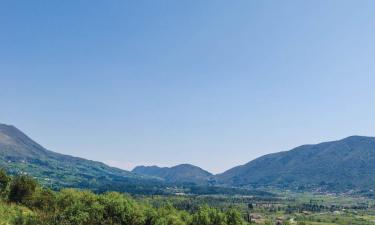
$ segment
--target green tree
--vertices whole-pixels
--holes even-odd
[[[46,211],[46,210],[50,211],[54,211],[56,207],[56,197],[54,192],[49,189],[41,188],[40,188],[36,190],[31,201],[31,207]]]
[[[230,209],[226,211],[226,213],[227,225],[243,225],[245,223],[243,218],[239,211],[234,209]]]
[[[107,221],[103,224],[116,224],[137,225],[143,225],[145,221],[145,217],[144,213],[139,205],[135,201],[128,197],[122,194],[114,192],[110,192],[100,196],[99,200],[101,205],[104,207],[104,218],[107,218]]]
[[[196,213],[194,213],[192,220],[192,225],[211,225],[211,220],[209,214],[209,209],[206,205],[205,207],[201,207]]]
[[[72,189],[64,189],[57,194],[56,199],[56,213],[53,213],[51,220],[55,222],[55,224],[74,225],[96,225],[107,224],[103,222],[104,208],[99,202],[98,196],[93,193],[89,191],[80,191]]]
[[[204,206],[205,207],[201,207],[193,216],[192,223],[192,225],[218,225],[226,225],[226,217],[224,213],[217,209]]]
[[[26,204],[30,201],[32,196],[34,193],[37,186],[37,182],[32,178],[28,176],[24,175],[19,175],[14,178],[11,182],[10,186],[9,195],[8,197],[11,202]]]
[[[209,210],[209,214],[211,225],[226,225],[226,218],[224,213],[219,210],[215,208],[210,208]]]
[[[10,179],[10,178],[3,169],[0,169],[0,194],[3,194],[6,190],[6,189],[8,186]]]
[[[151,223],[153,225],[185,225],[189,223],[190,219],[189,215],[185,212],[176,210],[171,204],[167,204],[157,208]]]

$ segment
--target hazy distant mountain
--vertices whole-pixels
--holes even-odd
[[[244,165],[236,167],[216,176],[217,181],[222,184],[237,186],[267,186],[290,187],[324,187],[330,189],[349,189],[354,188],[369,189],[375,187],[375,138],[371,137],[353,136],[342,140],[322,143],[314,145],[304,145],[288,151],[266,155],[256,159]]]
[[[126,171],[108,166],[102,163],[71,156],[60,154],[47,150],[13,126],[0,124],[0,167],[6,169],[13,174],[26,173],[38,179],[45,185],[56,187],[79,187],[88,188],[99,191],[117,190],[138,193],[158,193],[161,189],[165,190],[165,184],[177,183],[182,184],[193,183],[199,185],[200,191],[193,190],[197,193],[203,190],[207,193],[219,192],[214,188],[207,190],[202,189],[201,186],[214,183],[225,186],[252,187],[270,186],[284,188],[324,188],[332,190],[343,190],[354,189],[369,190],[375,188],[375,138],[371,137],[352,136],[338,141],[327,142],[314,145],[304,145],[288,151],[265,155],[241,166],[235,167],[221,174],[214,175],[198,167],[187,164],[183,164],[168,168],[153,166],[149,167],[143,166],[136,167],[132,172]]]
[[[170,183],[188,183],[207,184],[213,175],[210,173],[196,166],[188,164],[183,164],[172,167],[168,167],[148,166],[138,166],[131,171],[137,174],[152,176],[161,178]]]
[[[164,174],[159,174],[156,176],[150,173],[135,173],[111,167],[102,163],[52,152],[44,148],[13,126],[0,124],[0,168],[4,168],[12,174],[25,173],[39,180],[43,185],[54,188],[68,187],[85,188],[100,192],[111,191],[119,191],[140,194],[170,194],[184,192],[198,194],[239,194],[268,196],[272,194],[266,192],[220,187],[215,187],[206,185],[211,174],[195,166],[184,164],[168,169],[160,169],[168,171]],[[139,171],[143,167],[138,167]],[[176,186],[176,183],[182,184]]]
[[[150,180],[130,172],[108,166],[102,163],[71,156],[60,154],[47,150],[27,136],[22,132],[13,126],[0,124],[0,167],[5,169],[14,174],[21,173],[25,173],[37,178],[46,185],[50,185],[54,187],[82,187],[94,189],[106,189],[110,185],[117,190],[129,190],[126,188],[132,188],[139,183],[146,183]]]

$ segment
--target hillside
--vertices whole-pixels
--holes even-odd
[[[313,187],[326,188],[330,190],[365,189],[373,188],[375,184],[375,138],[371,137],[353,136],[337,141],[327,142],[314,145],[304,145],[288,151],[266,155],[256,159],[244,165],[236,167],[216,176],[216,180],[221,184],[237,186],[266,186],[306,188]]]
[[[203,184],[207,184],[213,176],[212,174],[196,166],[188,164],[181,164],[176,166],[170,167],[146,166],[138,166],[131,171],[138,174],[151,176],[161,178],[169,183],[190,183]]]
[[[43,184],[54,188],[65,187],[82,187],[100,191],[101,190],[106,190],[109,185],[115,190],[134,191],[135,187],[140,183],[145,184],[156,182],[154,179],[147,179],[142,176],[134,174],[130,172],[108,166],[103,163],[53,152],[46,149],[31,139],[26,135],[15,127],[3,124],[0,124],[0,167],[5,169],[13,174],[23,173],[28,174],[36,178]]]
[[[235,167],[221,174],[214,175],[196,166],[188,164],[183,164],[172,167],[138,166],[131,172],[111,167],[99,162],[52,152],[46,149],[28,137],[14,126],[0,124],[0,168],[4,168],[12,174],[25,173],[36,178],[44,185],[57,189],[63,187],[69,187],[88,188],[98,192],[113,190],[147,194],[162,193],[172,184],[183,184],[180,188],[189,193],[232,193],[231,189],[221,189],[225,187],[268,187],[308,189],[317,188],[325,190],[341,191],[354,189],[367,191],[372,190],[375,185],[375,138],[371,137],[353,136],[341,140],[311,145],[304,145],[291,150],[262,156],[244,165]],[[216,184],[221,187],[215,187],[211,185]]]
[[[2,124],[0,124],[0,168],[5,168],[11,175],[20,174],[26,174],[37,179],[43,186],[58,189],[65,187],[84,188],[99,192],[115,191],[126,192],[134,194],[170,194],[178,192],[201,194],[246,194],[266,196],[270,193],[249,190],[221,187],[215,187],[208,185],[208,180],[212,175],[198,167],[186,164],[181,165],[170,168],[159,168],[162,173],[155,174],[148,171],[147,167],[138,167],[135,173],[108,166],[103,163],[57,153],[46,149],[31,139],[16,127]]]

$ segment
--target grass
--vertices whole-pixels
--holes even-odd
[[[25,207],[19,206],[20,205],[10,204],[3,201],[0,201],[0,225],[8,225],[12,224],[12,221],[16,218],[18,214],[22,213],[23,214],[27,214],[32,213],[30,210]]]

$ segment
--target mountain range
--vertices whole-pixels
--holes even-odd
[[[161,184],[159,180],[147,177],[109,166],[103,163],[57,153],[46,149],[31,139],[17,128],[10,125],[0,124],[0,168],[6,169],[10,174],[27,174],[36,178],[43,184],[52,188],[65,187],[76,187],[89,188],[93,190],[104,191],[108,185],[111,185],[113,190],[120,190],[132,192],[138,187],[144,190],[148,190],[145,185],[151,189]]]
[[[146,166],[137,166],[131,171],[136,174],[146,175],[161,178],[165,181],[169,183],[189,183],[204,184],[208,184],[211,179],[213,179],[213,174],[198,167],[190,164],[181,164],[176,166],[170,167]]]
[[[260,157],[244,165],[235,167],[221,174],[215,176],[218,182],[222,184],[237,186],[260,186],[293,187],[305,188],[314,187],[324,187],[328,189],[338,190],[359,189],[371,189],[375,187],[375,137],[353,136],[341,140],[328,142],[312,145],[304,145],[287,151],[270,154]]]
[[[267,188],[272,187],[276,188],[313,189],[320,188],[337,191],[358,190],[372,190],[375,186],[375,137],[353,136],[340,140],[311,145],[304,145],[290,150],[262,156],[243,165],[232,168],[220,174],[214,175],[196,166],[188,164],[183,164],[172,167],[144,166],[139,166],[130,171],[123,170],[109,166],[103,163],[57,153],[44,148],[15,127],[10,125],[0,124],[0,167],[13,174],[26,173],[36,178],[43,184],[53,188],[70,187],[89,188],[96,191],[119,190],[134,193],[159,193],[164,188],[173,184],[188,184],[200,186],[213,187],[215,193],[222,188],[227,187],[226,191],[233,187],[246,188]]]

